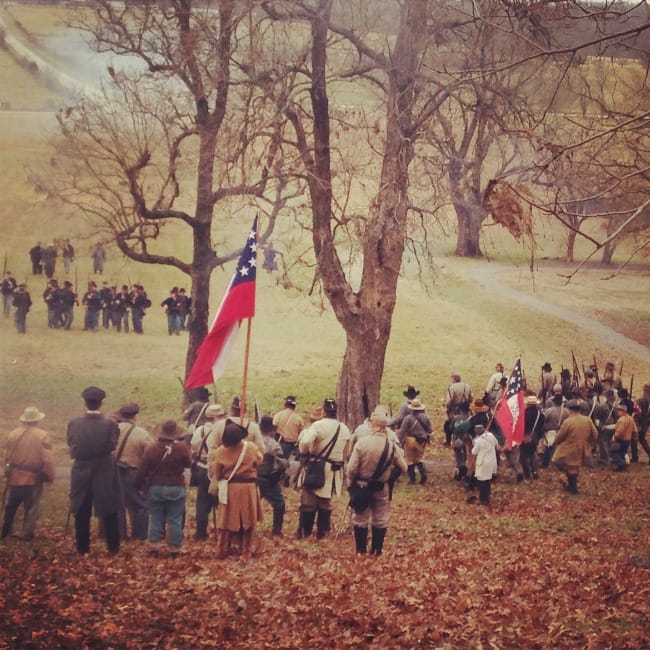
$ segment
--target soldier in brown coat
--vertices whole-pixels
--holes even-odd
[[[24,540],[33,539],[39,512],[39,504],[43,489],[43,483],[54,481],[55,471],[52,450],[48,433],[36,425],[46,416],[34,406],[26,407],[20,418],[22,425],[12,431],[7,440],[5,453],[6,499],[2,529],[0,538],[4,539],[11,533],[14,517],[21,504],[23,505],[25,514],[20,538]]]
[[[584,464],[585,456],[590,453],[597,441],[598,433],[591,419],[580,413],[580,403],[576,400],[571,400],[567,404],[570,413],[568,418],[563,422],[557,434],[555,441],[556,448],[552,460],[560,470],[566,472],[568,482],[565,490],[570,493],[577,494],[577,483],[579,468]]]

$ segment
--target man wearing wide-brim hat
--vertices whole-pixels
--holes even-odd
[[[628,468],[625,457],[628,451],[632,438],[637,434],[637,428],[633,418],[628,412],[627,404],[623,402],[618,402],[615,407],[617,413],[617,417],[612,442],[610,448],[612,467],[615,471],[622,471]]]
[[[93,511],[102,522],[105,531],[107,548],[112,553],[118,553],[120,545],[118,517],[122,504],[122,491],[116,462],[113,454],[116,448],[120,432],[117,422],[103,415],[100,410],[106,394],[101,388],[90,386],[81,393],[86,409],[85,414],[70,421],[67,428],[67,442],[73,462],[70,478],[70,511],[75,517],[75,537],[77,552],[82,555],[88,553],[90,548],[90,522]]]
[[[39,505],[44,482],[53,482],[55,475],[55,470],[52,449],[48,433],[37,425],[46,416],[36,406],[28,406],[19,418],[21,425],[10,432],[6,445],[5,458],[6,485],[7,489],[3,523],[0,538],[5,539],[11,532],[15,515],[22,503],[24,511],[22,531],[18,538],[29,541],[34,537],[39,511]]]
[[[392,420],[390,426],[395,430],[399,430],[400,427],[403,421],[410,412],[410,405],[411,401],[420,395],[420,391],[416,389],[413,385],[408,385],[403,394],[406,399],[400,406],[396,415]]]
[[[409,484],[415,483],[415,468],[417,467],[420,473],[420,483],[424,484],[428,478],[423,463],[424,453],[426,445],[429,441],[429,437],[432,431],[431,423],[424,404],[417,398],[410,401],[410,413],[403,421],[398,434],[403,445],[408,468]]]
[[[591,451],[597,441],[598,433],[594,424],[590,418],[580,413],[580,403],[576,400],[572,400],[567,403],[567,408],[570,412],[567,418],[562,424],[555,439],[555,450],[552,461],[561,471],[565,471],[567,476],[567,484],[564,489],[571,494],[578,494],[577,481],[580,467],[584,464],[587,457],[591,455]]]

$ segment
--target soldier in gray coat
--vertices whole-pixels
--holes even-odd
[[[87,409],[84,415],[69,421],[67,429],[67,442],[73,462],[71,473],[70,500],[70,512],[74,515],[76,547],[78,554],[88,554],[90,545],[90,520],[94,507],[95,515],[103,521],[108,551],[116,554],[120,548],[118,514],[122,506],[121,488],[117,466],[113,452],[116,446],[120,431],[117,423],[99,412],[106,394],[102,389],[92,386],[85,389],[82,394]]]

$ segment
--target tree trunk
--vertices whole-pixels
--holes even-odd
[[[480,233],[482,220],[480,216],[477,216],[477,210],[472,210],[458,204],[454,204],[457,217],[457,240],[455,254],[460,257],[481,257],[482,253],[480,249]]]
[[[612,258],[616,248],[616,242],[614,241],[609,242],[603,247],[602,262],[604,264],[610,265],[612,262]]]

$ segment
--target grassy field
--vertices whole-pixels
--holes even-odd
[[[539,481],[517,484],[511,471],[504,469],[494,487],[494,509],[489,513],[466,503],[466,492],[452,479],[453,457],[441,443],[445,391],[451,370],[458,370],[480,396],[497,360],[510,367],[518,355],[533,387],[543,362],[570,367],[572,350],[579,361],[624,362],[626,384],[634,374],[637,389],[650,380],[650,365],[567,322],[506,299],[470,280],[477,267],[498,282],[585,314],[650,347],[650,273],[645,266],[630,267],[606,282],[607,270],[592,266],[565,284],[568,267],[546,260],[529,273],[525,253],[498,227],[489,228],[482,242],[492,261],[459,260],[446,256],[453,247],[453,234],[435,241],[435,272],[419,281],[413,259],[405,259],[382,387],[382,401],[396,409],[407,383],[417,386],[434,422],[433,441],[426,454],[431,477],[426,486],[398,486],[385,555],[378,563],[355,559],[345,524],[345,499],[338,499],[334,517],[339,534],[321,543],[293,541],[298,505],[297,493],[287,489],[288,509],[283,540],[271,538],[269,511],[258,535],[256,556],[247,564],[213,561],[213,545],[187,542],[187,556],[179,563],[148,558],[143,547],[129,543],[118,558],[106,557],[96,539],[87,561],[74,556],[70,532],[65,533],[69,462],[65,440],[66,421],[82,412],[81,390],[92,383],[107,390],[106,411],[112,411],[128,400],[141,404],[141,423],[148,427],[181,414],[186,338],[168,336],[161,303],[170,287],[187,281],[167,268],[135,266],[110,248],[105,277],[114,283],[143,281],[154,304],[145,318],[145,336],[104,331],[93,334],[81,331],[83,315],[77,308],[72,332],[47,329],[42,278],[31,276],[27,251],[37,241],[69,236],[77,248],[76,273],[82,287],[90,275],[93,231],[80,215],[63,210],[34,191],[28,181],[32,165],[49,161],[48,137],[54,124],[53,116],[0,112],[0,168],[2,252],[18,280],[27,279],[34,303],[25,337],[17,334],[11,319],[0,319],[0,441],[15,426],[24,407],[34,403],[48,415],[43,423],[53,438],[60,475],[44,497],[38,540],[28,546],[12,540],[0,547],[0,576],[5,587],[1,596],[0,647],[25,648],[335,647],[340,648],[646,648],[650,639],[650,575],[646,569],[650,532],[645,496],[650,486],[647,458],[621,475],[598,469],[582,472],[578,498],[565,497],[555,471],[542,472]],[[308,412],[335,391],[346,337],[326,303],[296,288],[283,289],[275,276],[260,272],[251,347],[249,392],[268,413],[280,408],[285,394],[297,394],[301,411]],[[224,404],[240,391],[244,346],[242,331],[227,371],[215,389]],[[541,255],[553,258],[562,252],[560,232],[545,227]],[[233,266],[212,274],[212,302],[216,306],[230,278]],[[39,33],[48,34],[48,20],[20,7],[20,22]],[[188,508],[188,535],[193,531],[193,493]],[[298,284],[308,287],[310,279],[305,271]]]

